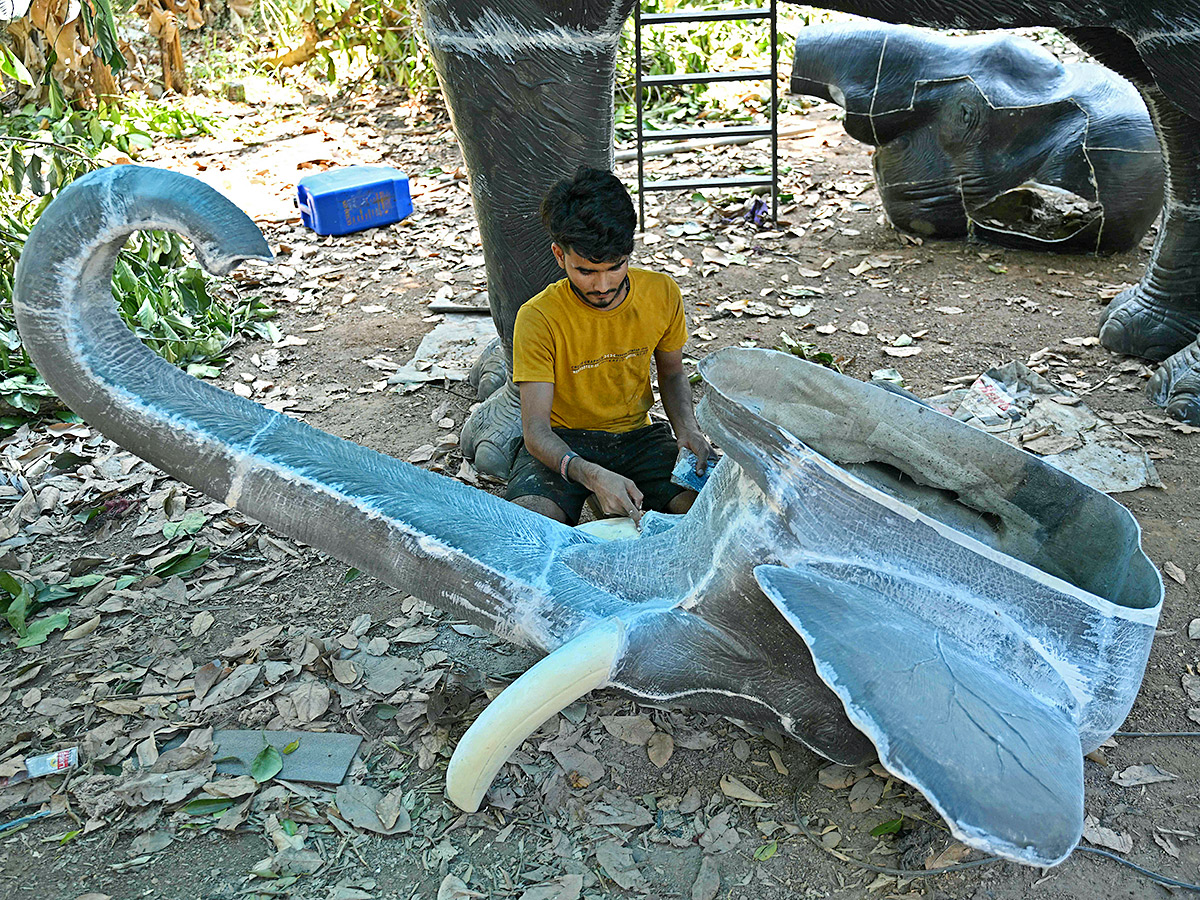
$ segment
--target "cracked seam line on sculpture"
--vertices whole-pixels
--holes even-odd
[[[875,124],[875,105],[882,73],[882,69],[885,55],[890,35],[885,35],[880,50],[877,66],[875,81],[871,95],[871,101],[868,114],[876,147],[880,144],[879,136]]]
[[[868,115],[875,115],[882,116],[915,111],[917,104],[917,93],[923,87],[965,81],[970,82],[976,89],[985,103],[994,111],[1038,109],[1049,104],[1043,103],[1034,103],[1007,105],[999,104],[989,96],[986,90],[969,73],[964,75],[933,79],[919,79],[914,82],[913,89],[908,106],[903,106],[877,112],[873,109]],[[1063,99],[1078,103],[1076,96],[1071,96]],[[1156,151],[1128,151],[1132,152],[1158,152]]]
[[[630,686],[620,679],[615,679],[609,682],[608,686],[620,690],[626,690],[636,694],[640,697],[652,700],[664,701],[691,696],[708,695],[715,695],[741,699],[768,710],[779,720],[784,729],[790,733],[794,726],[795,719],[760,698],[732,691],[713,688],[699,688],[670,692],[651,692],[642,687]]]
[[[702,601],[708,598],[707,589],[723,575],[714,565],[710,565],[702,579],[691,586],[685,595],[673,604],[681,610],[690,612]],[[731,521],[726,524],[717,541],[711,545],[711,555],[714,560],[723,558],[725,550],[731,545],[736,546],[736,542],[746,539],[746,532],[741,530],[745,523]],[[747,503],[741,519],[753,518],[755,512]]]
[[[1090,183],[1095,193],[1096,201],[1100,208],[1100,224],[1096,234],[1092,250],[1099,254],[1106,225],[1106,211],[1101,196],[1100,188],[1095,166],[1091,158],[1088,146],[1088,139],[1092,122],[1090,113],[1074,96],[1067,99],[1077,107],[1084,117],[1084,133],[1081,140],[1081,149],[1088,166]]]

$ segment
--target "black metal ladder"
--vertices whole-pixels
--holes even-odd
[[[643,15],[639,0],[634,7],[634,56],[639,206],[639,221],[644,231],[646,193],[714,187],[733,189],[769,186],[771,191],[771,217],[776,222],[778,211],[778,89],[777,85],[778,55],[776,0],[765,0],[765,5],[724,10],[695,10]],[[764,20],[770,23],[770,69],[759,70],[642,76],[642,30],[644,26],[705,23],[736,20]],[[770,115],[767,124],[720,127],[693,127],[665,130],[645,131],[643,87],[767,80],[770,85]],[[645,178],[645,144],[654,142],[727,137],[771,138],[771,173],[769,177],[752,175],[716,178],[658,179],[647,182]]]

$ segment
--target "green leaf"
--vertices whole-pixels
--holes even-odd
[[[385,721],[393,719],[398,715],[399,710],[396,706],[384,703],[378,703],[371,709],[376,718]]]
[[[273,778],[282,770],[283,762],[281,754],[275,747],[268,744],[260,751],[251,764],[250,773],[257,783],[263,783]]]
[[[286,755],[292,753],[299,748],[301,740],[297,739],[284,746],[282,753]]]
[[[102,510],[98,507],[94,507],[73,514],[72,518],[76,521],[82,524],[87,523],[97,516],[101,514]]]
[[[173,555],[155,567],[151,574],[164,579],[174,576],[183,576],[201,567],[207,560],[211,552],[211,548],[205,547],[195,549],[194,541],[188,548]]]
[[[769,859],[775,855],[778,849],[778,842],[773,840],[755,849],[753,855],[754,859],[761,862]]]
[[[188,511],[180,521],[166,522],[163,526],[163,534],[165,538],[171,539],[181,534],[193,535],[201,530],[207,521],[207,517],[197,511]]]
[[[20,59],[4,44],[0,42],[0,72],[22,84],[33,85],[32,77]]]
[[[352,567],[347,570],[342,579],[344,583],[350,583],[360,577],[362,573],[356,568]]]
[[[184,806],[183,810],[186,814],[194,816],[203,816],[221,813],[231,808],[235,801],[229,798],[203,797],[191,801]]]
[[[898,833],[902,830],[904,819],[901,817],[895,819],[886,821],[871,829],[870,834],[877,837],[884,835]]]
[[[19,581],[7,572],[0,572],[0,588],[10,595],[5,605],[6,609],[5,616],[9,624],[22,639],[26,634],[26,618],[30,611],[30,606],[32,602],[32,595],[27,585]]]
[[[16,645],[19,649],[42,644],[53,631],[65,628],[69,622],[69,611],[62,611],[39,619],[28,625],[25,635],[19,639]]]

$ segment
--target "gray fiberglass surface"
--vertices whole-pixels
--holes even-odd
[[[705,365],[705,379],[734,400],[751,409],[867,483],[902,502],[1002,552],[1116,604],[1137,609],[1155,605],[1157,574],[1140,549],[1140,528],[1123,506],[1038,458],[907,399],[815,367],[795,367],[778,360],[767,378],[761,358],[726,355]]]
[[[699,420],[726,453],[688,515],[659,522],[640,539],[605,543],[462,484],[345,441],[187,376],[146,349],[118,318],[109,287],[116,249],[135,228],[167,228],[189,236],[206,267],[224,273],[246,258],[270,256],[260,234],[240,210],[197,181],[174,173],[123,165],[88,175],[61,193],[31,233],[15,275],[14,308],[26,348],[61,398],[106,435],[189,484],[288,534],[516,643],[551,652],[618,619],[622,636],[605,683],[638,699],[691,706],[777,728],[832,760],[856,764],[876,754],[893,773],[920,788],[962,841],[1025,862],[1046,865],[1065,859],[1083,829],[1081,755],[1120,727],[1140,684],[1162,598],[1161,580],[1139,548],[1137,525],[1125,509],[1034,458],[913,402],[784,354],[728,348],[700,365],[707,383]]]

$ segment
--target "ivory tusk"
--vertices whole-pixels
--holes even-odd
[[[607,684],[624,642],[625,625],[615,616],[577,636],[535,664],[498,695],[468,729],[454,751],[447,770],[446,793],[449,800],[466,812],[477,811],[496,774],[517,747],[552,715],[589,692]]]

